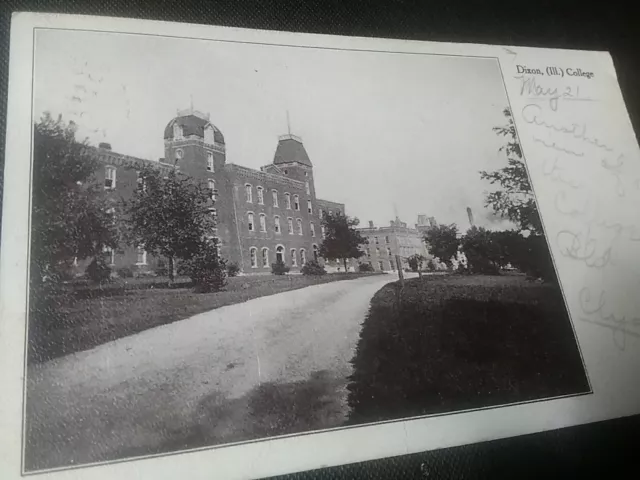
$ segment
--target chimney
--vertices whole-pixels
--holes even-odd
[[[99,144],[99,148],[102,149],[107,150],[111,150],[111,146],[110,143],[102,142],[100,143]]]
[[[470,207],[467,207],[467,212],[470,225],[472,228],[474,225],[474,221],[472,211]]]
[[[374,228],[374,222],[370,220],[369,221],[369,228]]]

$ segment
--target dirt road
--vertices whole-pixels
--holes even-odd
[[[255,299],[242,304],[225,307],[171,324],[162,326],[79,353],[34,366],[28,370],[27,434],[26,465],[28,470],[50,468],[184,449],[338,426],[344,421],[348,412],[345,387],[360,328],[373,293],[397,277],[384,275],[330,283]]]

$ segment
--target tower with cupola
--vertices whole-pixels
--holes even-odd
[[[289,133],[285,135],[281,135],[274,156],[273,164],[279,169],[281,175],[304,183],[306,198],[310,199],[315,202],[316,195],[313,174],[313,166],[300,137]]]

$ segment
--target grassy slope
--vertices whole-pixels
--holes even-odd
[[[354,369],[349,397],[352,413],[351,422],[358,423],[524,401],[540,398],[587,391],[588,386],[561,293],[557,287],[530,283],[520,276],[446,276],[411,280],[406,282],[400,309],[396,304],[396,283],[387,285],[374,296],[353,361]]]
[[[236,277],[230,278],[226,289],[220,292],[205,294],[198,294],[187,288],[157,289],[134,289],[106,296],[83,298],[63,307],[65,320],[63,325],[58,325],[47,333],[44,339],[30,339],[32,360],[40,361],[91,348],[101,344],[161,325],[188,318],[194,315],[228,305],[244,302],[251,299],[329,282],[352,279],[371,274],[347,273],[319,276],[309,276],[295,275],[277,276],[273,275]]]

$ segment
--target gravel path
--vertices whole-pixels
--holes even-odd
[[[396,276],[384,275],[329,283],[252,300],[244,303],[221,308],[105,344],[90,350],[30,367],[28,371],[27,436],[26,466],[30,470],[93,462],[291,432],[337,426],[343,422],[347,413],[345,385],[361,325],[373,294]],[[295,413],[272,410],[278,405],[287,406],[287,394],[295,411],[306,420],[281,417]]]

